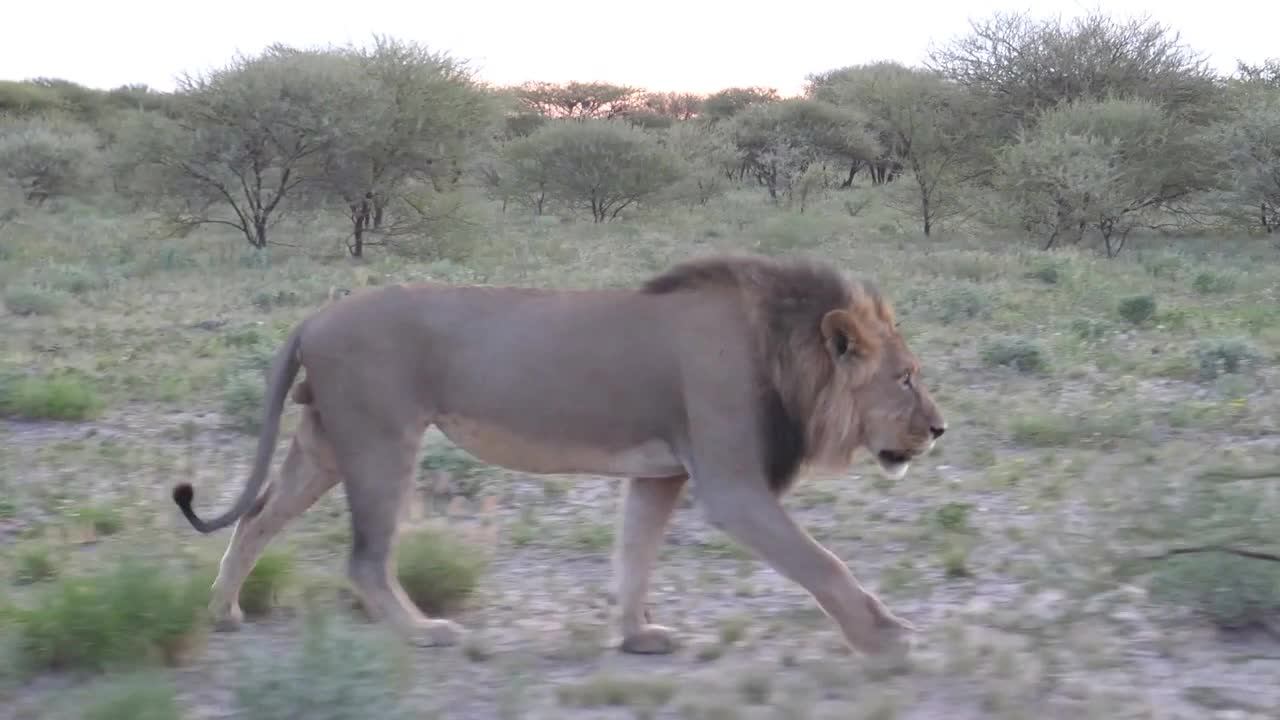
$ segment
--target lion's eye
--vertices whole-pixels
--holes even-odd
[[[902,376],[900,381],[904,388],[912,388],[912,378],[910,372]]]

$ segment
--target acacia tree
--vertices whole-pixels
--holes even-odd
[[[456,181],[467,159],[470,141],[487,127],[493,107],[465,64],[416,44],[376,36],[371,48],[350,50],[343,55],[353,66],[352,80],[361,86],[351,89],[362,101],[337,115],[333,140],[317,156],[314,170],[319,185],[342,202],[352,226],[348,249],[354,257],[362,256],[370,231],[380,235],[380,245],[397,236],[429,232],[432,220],[426,195],[442,193]]]
[[[88,188],[99,178],[103,167],[103,158],[98,146],[100,140],[90,128],[55,114],[48,117],[36,116],[0,121],[0,178],[15,184],[26,200],[34,205],[41,205],[50,198],[69,195]]]
[[[901,163],[910,174],[914,189],[914,211],[921,223],[922,232],[928,237],[939,222],[964,210],[957,193],[965,184],[989,173],[989,128],[973,98],[959,86],[948,82],[932,71],[908,67],[895,62],[882,62],[845,68],[821,76],[821,94],[840,106],[861,109],[886,152],[873,159],[884,163],[887,157]]]
[[[777,102],[781,99],[776,89],[761,87],[735,87],[722,90],[710,95],[702,102],[702,114],[712,122],[728,120],[749,107],[760,104],[764,104]]]
[[[266,247],[271,229],[290,208],[302,205],[310,196],[302,192],[304,185],[315,179],[312,169],[319,158],[340,138],[340,113],[362,105],[366,97],[351,64],[335,52],[302,51],[275,44],[258,57],[237,57],[227,66],[202,76],[183,76],[168,113],[137,113],[119,139],[138,160],[132,188],[166,211],[178,226],[217,224],[237,228],[252,247]]]
[[[811,165],[828,160],[842,162],[867,161],[879,156],[882,151],[876,140],[867,130],[867,118],[855,110],[811,99],[794,98],[771,103],[759,103],[749,106],[733,119],[732,136],[742,158],[742,167],[753,174],[775,202],[784,196],[789,198],[796,181]]]
[[[591,119],[611,119],[624,116],[642,106],[644,93],[639,89],[627,86],[595,82],[570,82],[563,85],[545,82],[530,82],[516,88],[516,96],[527,109],[547,117],[582,120]]]
[[[685,120],[674,125],[657,139],[685,162],[686,170],[683,176],[671,189],[672,197],[689,200],[699,205],[704,205],[713,198],[725,192],[730,178],[740,165],[738,153],[731,136],[722,126]]]
[[[1215,166],[1217,151],[1198,128],[1168,114],[1152,101],[1136,100],[1073,101],[1045,113],[1033,129],[1022,132],[1018,142],[1001,152],[997,185],[1011,202],[1023,226],[1044,238],[1046,250],[1061,242],[1078,243],[1090,232],[1096,233],[1108,258],[1120,252],[1133,229],[1153,226],[1155,211],[1178,211],[1178,204],[1203,189]]]
[[[1260,92],[1249,93],[1248,102],[1242,103],[1238,116],[1217,128],[1217,135],[1224,153],[1222,166],[1223,184],[1232,206],[1245,208],[1252,219],[1251,224],[1269,234],[1280,232],[1280,89],[1265,88]]]
[[[1152,100],[1168,113],[1199,121],[1214,114],[1219,82],[1204,57],[1183,44],[1177,33],[1145,16],[1118,22],[1096,10],[1065,23],[1059,18],[1036,20],[1026,13],[996,13],[984,20],[971,22],[969,33],[930,49],[928,67],[988,100],[1005,138],[1016,134],[1018,127],[1030,124],[1042,111],[1069,100],[1101,100],[1111,97],[1138,97]]]
[[[687,121],[699,116],[703,109],[705,100],[702,96],[696,94],[672,92],[660,93],[655,92],[644,94],[643,105],[646,110],[669,118],[676,121]]]
[[[526,137],[513,141],[504,147],[503,154],[510,164],[514,184],[528,192],[537,192],[541,197],[554,199],[569,207],[588,209],[596,223],[615,219],[628,207],[659,198],[663,190],[680,179],[683,169],[679,158],[658,143],[652,135],[619,121],[586,120],[581,122],[554,122]]]

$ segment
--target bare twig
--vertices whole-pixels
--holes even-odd
[[[1270,552],[1216,545],[1206,545],[1174,548],[1158,555],[1146,556],[1142,559],[1153,561],[1162,560],[1181,555],[1214,552],[1220,552],[1246,558],[1262,560],[1273,562],[1280,562],[1280,554]]]
[[[1236,480],[1264,479],[1273,477],[1280,478],[1280,466],[1262,468],[1243,468],[1223,467],[1213,468],[1202,472],[1197,475],[1197,479],[1207,481],[1220,482]]]

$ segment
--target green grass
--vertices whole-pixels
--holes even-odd
[[[90,380],[73,374],[47,374],[5,379],[0,379],[0,414],[26,420],[45,420],[76,421],[94,418],[103,408],[104,402]]]

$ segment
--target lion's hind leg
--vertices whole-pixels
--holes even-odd
[[[463,633],[461,626],[451,620],[427,618],[407,596],[394,571],[398,524],[411,492],[416,455],[421,443],[423,429],[411,422],[398,426],[346,416],[341,424],[329,423],[337,450],[352,521],[352,546],[348,570],[349,579],[366,612],[374,621],[385,621],[414,644],[425,647],[455,645]]]
[[[674,634],[670,628],[649,623],[645,606],[650,577],[657,558],[665,530],[688,477],[683,475],[669,478],[637,478],[628,480],[620,516],[620,528],[614,557],[622,639],[620,649],[625,652],[645,654],[674,652],[675,646]]]
[[[210,607],[216,630],[231,630],[239,627],[243,617],[238,600],[242,585],[270,541],[290,521],[304,512],[339,481],[340,477],[332,452],[314,415],[314,410],[307,408],[304,413],[276,482],[269,484],[255,506],[237,522],[231,539],[221,560],[218,573],[212,588]]]

